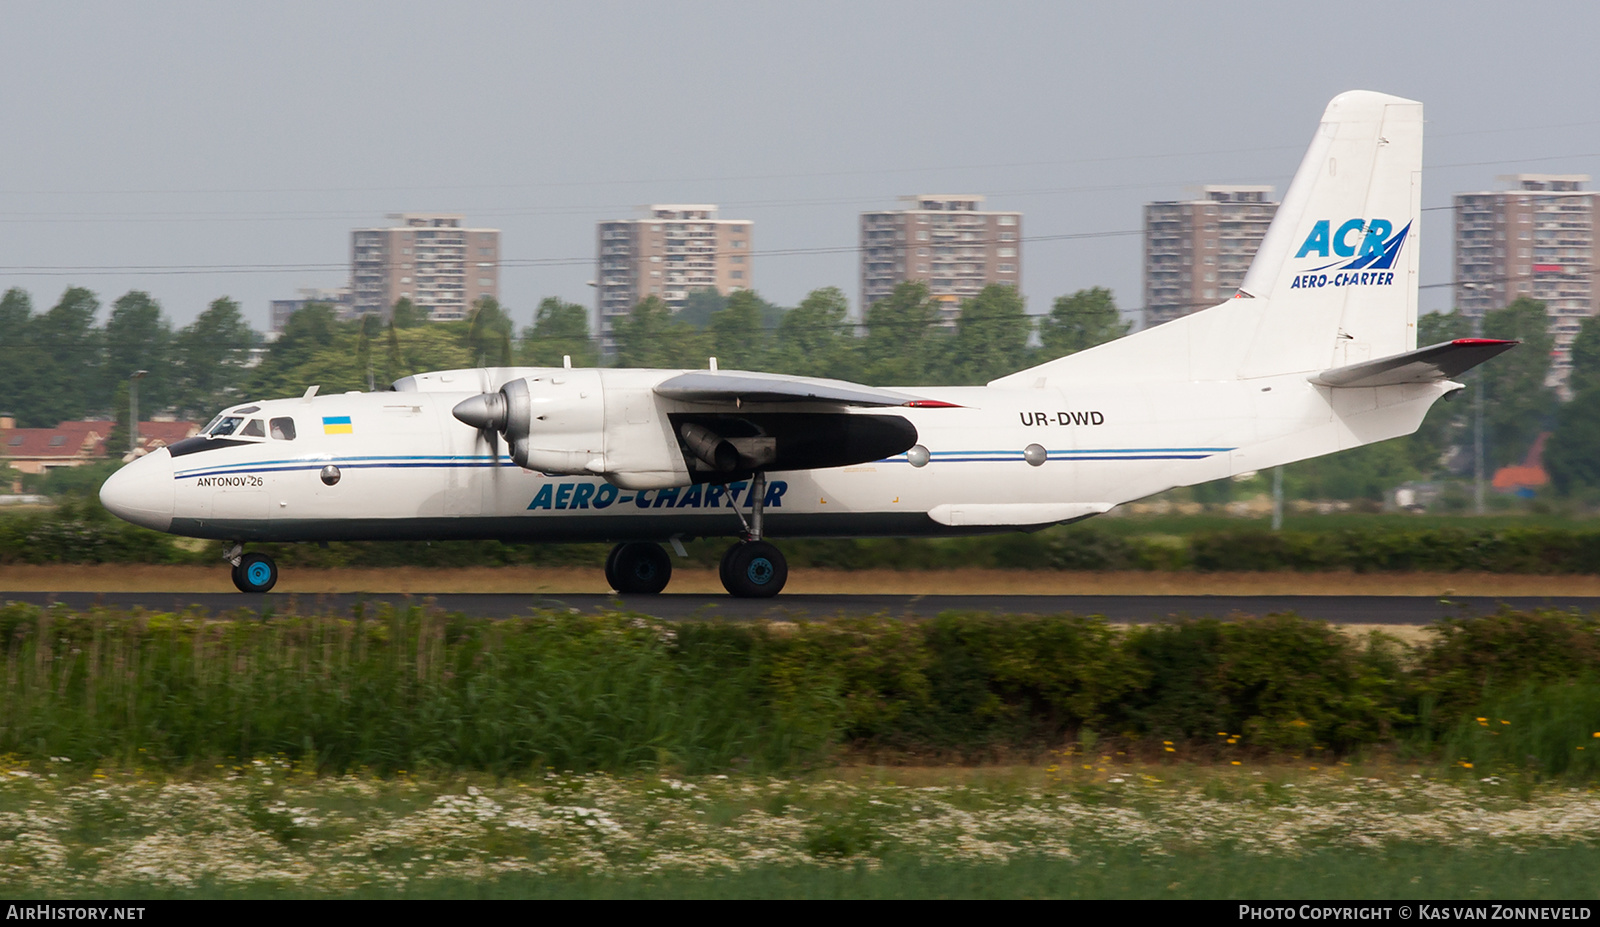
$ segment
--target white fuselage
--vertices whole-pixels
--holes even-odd
[[[1332,391],[1291,374],[1231,381],[1020,389],[988,387],[917,388],[906,392],[955,407],[856,409],[849,414],[901,416],[913,424],[929,462],[915,467],[906,453],[852,467],[768,473],[765,532],[771,536],[907,536],[1027,530],[1082,518],[1172,487],[1200,483],[1412,432],[1434,400],[1458,387],[1449,382]],[[492,383],[453,388],[439,382],[422,391],[357,393],[257,402],[244,419],[292,418],[295,437],[201,438],[142,457],[113,476],[101,493],[109,509],[131,521],[174,534],[241,541],[483,538],[530,541],[641,540],[737,535],[743,527],[732,506],[750,509],[747,484],[679,486],[632,490],[602,476],[553,476],[521,469],[510,460],[503,444],[452,418],[451,408]],[[649,415],[698,411],[696,404],[657,399]],[[626,374],[649,383],[681,372],[640,370]],[[338,469],[338,481],[327,485],[321,475],[329,465]]]

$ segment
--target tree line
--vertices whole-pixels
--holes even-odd
[[[290,316],[281,335],[271,342],[250,327],[231,298],[216,299],[192,324],[176,329],[150,294],[133,290],[115,301],[100,325],[101,300],[87,288],[71,287],[51,308],[36,312],[31,295],[13,287],[0,300],[0,408],[24,427],[51,427],[64,420],[96,416],[127,417],[130,376],[143,369],[138,386],[141,416],[162,412],[200,421],[237,400],[296,395],[314,383],[329,392],[380,388],[399,378],[428,370],[481,366],[559,366],[567,356],[579,367],[603,362],[586,307],[552,297],[539,302],[530,324],[518,330],[509,312],[493,298],[480,298],[465,321],[434,323],[409,300],[399,300],[387,321],[375,315],[341,321],[331,305],[312,304]],[[696,292],[677,314],[658,298],[646,298],[614,326],[615,352],[604,362],[618,366],[704,367],[713,355],[722,367],[841,378],[880,385],[977,384],[1033,363],[1119,337],[1127,331],[1109,291],[1097,288],[1061,297],[1037,327],[1043,345],[1029,346],[1036,326],[1013,287],[993,285],[962,305],[958,320],[944,326],[939,305],[923,284],[905,284],[869,309],[862,325],[850,321],[845,294],[833,286],[812,291],[796,308],[777,307],[750,290],[724,296],[713,291]]]
[[[217,298],[189,325],[176,329],[150,294],[134,290],[113,302],[102,325],[100,299],[90,290],[71,286],[51,308],[37,312],[28,292],[13,288],[0,297],[0,407],[24,427],[51,427],[62,420],[94,416],[127,418],[129,375],[147,370],[138,387],[141,416],[164,413],[201,421],[235,401],[296,395],[315,383],[327,392],[380,388],[400,377],[428,370],[478,366],[559,366],[566,355],[578,367],[603,363],[587,308],[555,297],[543,299],[520,331],[507,309],[491,298],[480,299],[465,321],[434,323],[408,299],[398,302],[387,320],[374,315],[341,322],[332,306],[312,304],[291,316],[279,338],[270,342],[247,324],[233,299]],[[1045,315],[1031,317],[1014,287],[990,285],[951,313],[922,283],[908,282],[852,320],[846,295],[836,287],[814,289],[796,307],[778,307],[754,292],[695,291],[676,313],[657,297],[643,299],[610,332],[613,350],[603,362],[619,366],[701,368],[714,356],[722,367],[835,378],[883,386],[980,384],[1020,369],[1115,339],[1127,333],[1111,291],[1097,287],[1059,296]],[[1551,431],[1544,458],[1558,492],[1600,494],[1600,320],[1586,318],[1573,348],[1570,387],[1577,398],[1563,405],[1544,384],[1553,344],[1543,303],[1525,297],[1484,317],[1482,336],[1523,341],[1523,345],[1466,376],[1483,378],[1486,461],[1490,470],[1522,459],[1540,432]],[[1472,452],[1472,389],[1435,405],[1416,435],[1294,465],[1289,471],[1291,496],[1374,499],[1403,481],[1451,475]],[[1471,321],[1459,313],[1430,313],[1418,319],[1420,346],[1472,335]],[[1233,490],[1220,484],[1200,493],[1225,496]]]

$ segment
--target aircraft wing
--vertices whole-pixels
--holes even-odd
[[[818,402],[849,406],[888,407],[944,404],[889,390],[834,379],[784,376],[744,371],[693,371],[671,377],[657,384],[653,391],[662,397],[697,402],[737,402],[777,403]]]
[[[1429,382],[1453,378],[1520,343],[1516,341],[1476,338],[1466,338],[1441,343],[1392,356],[1331,369],[1310,378],[1311,383],[1323,386],[1352,388],[1385,386]]]

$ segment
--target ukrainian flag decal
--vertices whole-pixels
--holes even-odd
[[[350,416],[323,416],[322,421],[324,434],[349,434],[354,432]]]

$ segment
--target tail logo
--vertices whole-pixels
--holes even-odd
[[[1336,257],[1333,262],[1310,268],[1292,278],[1291,289],[1352,286],[1392,286],[1395,274],[1390,271],[1409,233],[1410,223],[1395,233],[1392,221],[1384,219],[1349,219],[1334,229],[1331,220],[1324,219],[1316,222],[1295,257],[1301,259],[1314,256],[1323,258]]]
[[[1308,270],[1313,273],[1331,268],[1357,270],[1387,270],[1391,267],[1409,232],[1410,223],[1393,234],[1393,223],[1386,219],[1349,219],[1330,234],[1331,220],[1324,219],[1316,222],[1295,257],[1299,260],[1314,255],[1321,257],[1354,258],[1344,263],[1338,261]]]

